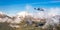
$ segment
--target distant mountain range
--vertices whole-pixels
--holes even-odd
[[[0,22],[4,21],[4,22],[8,20],[7,19],[11,19],[9,20],[8,21],[12,20],[10,21],[16,21],[16,23],[19,21],[23,20],[22,19],[30,17],[36,20],[41,19],[38,17],[38,13],[37,15],[32,15],[34,14],[24,11],[22,12],[17,13],[15,16],[9,16],[2,12],[0,12]],[[60,17],[60,15],[55,15],[57,16],[52,16],[55,17]],[[6,19],[6,20],[4,20],[2,19]],[[43,19],[44,19],[46,18],[42,18]]]
[[[41,16],[44,17],[44,18],[40,18],[38,17],[39,14],[33,15],[32,13],[29,12],[26,12],[26,11],[20,12],[16,14],[15,16],[9,16],[2,12],[0,12],[0,22],[7,22],[12,24],[17,24],[20,23],[22,20],[28,20],[30,22],[29,20],[36,21],[36,22],[39,22],[42,21],[43,22],[46,21],[47,18],[50,20],[49,18],[51,18],[52,19],[53,18],[54,22],[58,23],[58,21],[60,21],[60,15],[50,16],[49,17],[47,16],[47,18],[45,18],[44,16]],[[15,27],[15,26],[13,25]],[[40,14],[41,15],[41,14]],[[11,26],[12,26],[12,25]]]

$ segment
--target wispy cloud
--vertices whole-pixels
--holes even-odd
[[[59,12],[60,14],[60,8],[50,8],[48,12],[48,15],[51,16],[60,15]]]
[[[34,4],[44,4],[55,3],[60,3],[60,1],[50,1],[46,2],[41,2],[31,3]]]
[[[51,1],[48,3],[60,3],[60,1]]]
[[[56,15],[60,15],[60,8],[48,8],[50,9],[46,9],[46,11],[41,12],[43,11],[41,11],[34,15],[37,17],[43,18],[46,17],[44,18],[51,17]]]
[[[27,3],[25,7],[26,9],[27,10],[28,10],[32,8],[32,6],[28,4]]]

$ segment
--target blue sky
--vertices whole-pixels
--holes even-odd
[[[0,11],[5,12],[10,15],[12,14],[13,15],[17,13],[18,12],[27,10],[26,9],[26,5],[32,6],[33,7],[37,7],[46,8],[50,8],[59,7],[60,9],[60,0],[0,0]],[[31,8],[30,10],[32,11],[34,9]]]

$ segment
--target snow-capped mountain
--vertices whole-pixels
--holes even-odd
[[[3,18],[7,15],[5,13],[1,12],[0,13],[0,18]]]
[[[60,15],[57,15],[53,17],[56,24],[59,24],[60,22]]]
[[[41,20],[42,22],[47,22],[51,24],[54,24],[54,23],[58,24],[60,22],[60,15],[52,16],[51,17],[48,17],[47,21],[45,21],[46,20],[45,18],[42,18],[43,19],[39,18],[39,16],[41,17],[43,17],[43,16],[40,16],[41,14],[36,14],[35,15],[33,13],[27,12],[25,11],[17,13],[16,16],[9,16],[2,12],[0,12],[0,22],[7,22],[12,24],[10,24],[11,27],[16,27],[14,26],[15,25],[19,27],[18,25],[16,25],[16,24],[19,24],[22,20],[27,20],[31,24],[32,21],[40,22]],[[52,23],[50,23],[51,21]],[[40,15],[38,16],[38,15]],[[13,24],[15,24],[13,25]],[[53,20],[53,21],[52,21]]]
[[[24,18],[28,17],[32,17],[32,14],[28,12],[25,11],[17,13],[17,15],[15,17],[14,22],[18,23],[24,19]]]
[[[32,16],[32,14],[26,11],[21,12],[17,13],[18,18],[19,17],[21,17],[25,18],[25,16]]]
[[[10,17],[4,13],[2,12],[0,12],[0,22],[6,22],[7,20],[7,22],[11,21],[11,17]],[[9,20],[8,21],[8,19],[9,19]]]
[[[12,16],[12,17],[5,14],[6,13],[0,12],[0,22],[5,22],[6,21],[12,23],[20,23],[20,20],[21,22],[24,18],[28,17],[32,17],[32,14],[28,12],[24,11],[22,12],[20,12],[15,15],[17,16]]]
[[[16,14],[16,16],[13,16],[11,17],[2,12],[0,12],[0,21],[3,21],[3,22],[8,21],[9,22],[9,21],[12,21],[12,23],[19,23],[21,21],[25,18],[29,19],[30,17],[31,19],[35,19],[35,20],[41,20],[41,18],[38,17],[39,14],[36,15],[33,15],[33,14],[26,11],[23,11]],[[51,17],[52,18],[52,17],[55,17],[56,18],[56,16],[53,16]],[[44,19],[43,17],[42,19]],[[57,16],[60,17],[60,16]],[[48,18],[50,18],[48,17]],[[40,14],[41,15],[41,14]],[[37,16],[37,17],[36,17]]]

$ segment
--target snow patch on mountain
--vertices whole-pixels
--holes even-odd
[[[32,13],[26,12],[27,11],[23,11],[16,14],[18,15],[16,16],[25,18],[25,16],[32,16]]]

